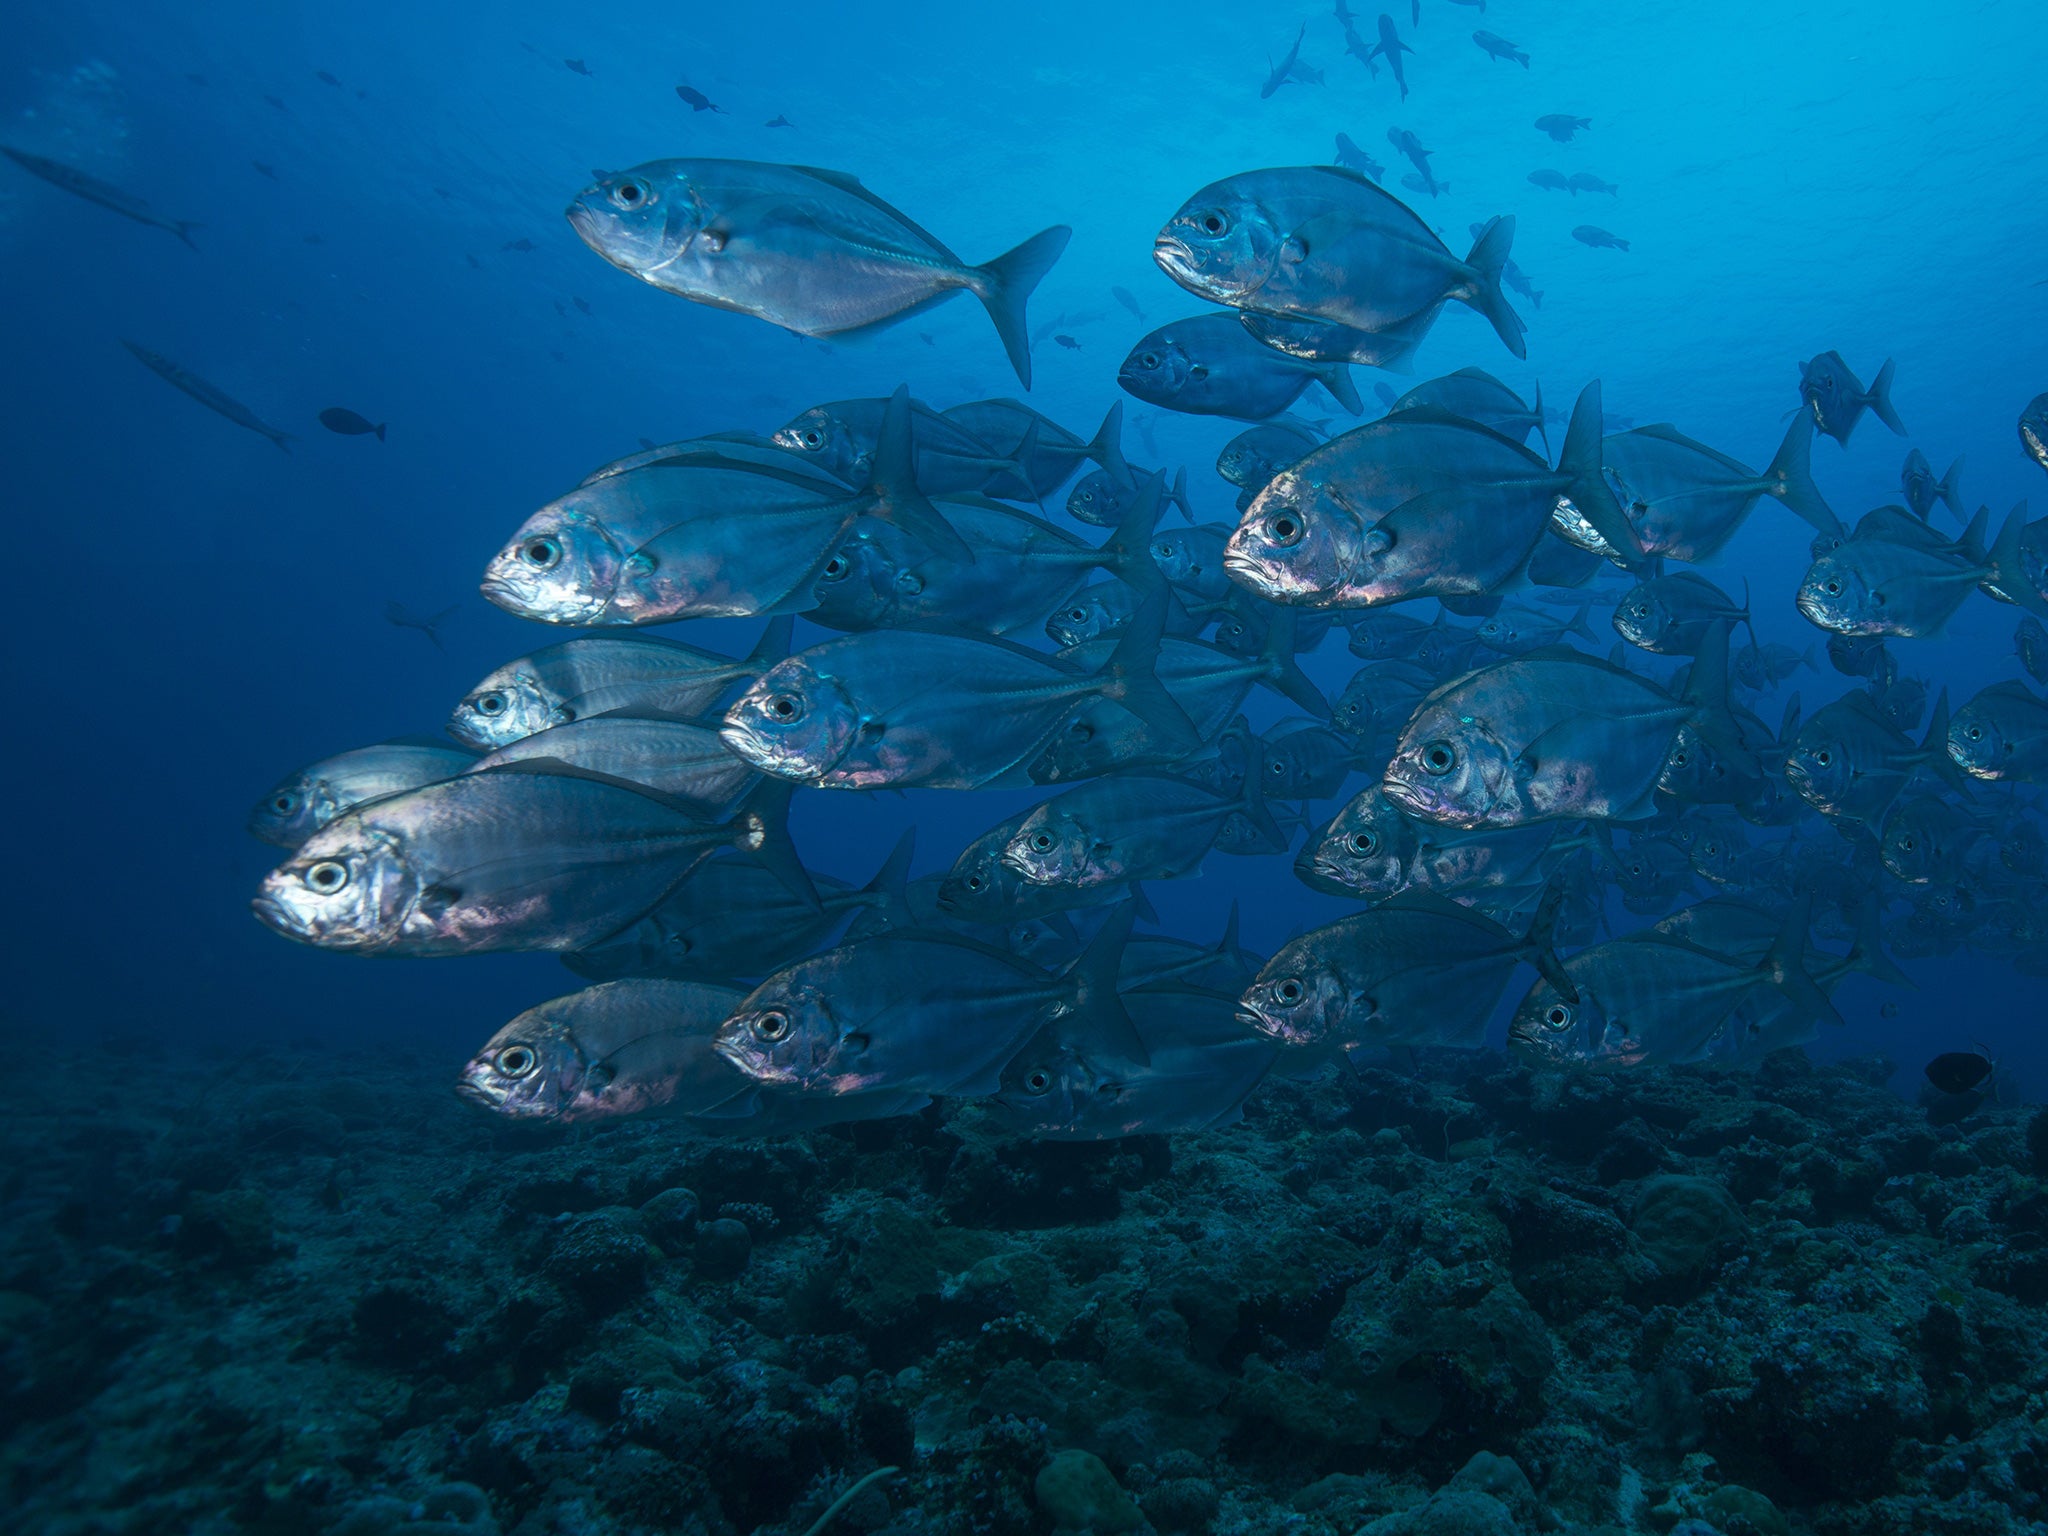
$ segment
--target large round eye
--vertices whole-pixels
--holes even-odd
[[[1628,866],[1629,872],[1632,876],[1639,877],[1644,873],[1642,864],[1638,861],[1632,863]]]
[[[1684,768],[1688,761],[1688,755],[1682,748],[1674,751],[1671,757],[1671,762],[1674,767]]]
[[[1156,369],[1159,365],[1159,359],[1158,354],[1151,352],[1144,352],[1138,359],[1139,365],[1146,370]]]
[[[1299,518],[1288,512],[1279,512],[1266,520],[1266,533],[1271,542],[1282,547],[1290,547],[1300,541],[1304,528]]]
[[[1829,580],[1823,584],[1823,589],[1829,596],[1838,596],[1842,590],[1841,583],[1837,580]]]
[[[491,692],[479,696],[475,701],[475,707],[478,713],[487,717],[494,717],[503,713],[507,707],[507,701],[503,693]]]
[[[1043,853],[1051,850],[1054,845],[1054,838],[1048,833],[1041,830],[1033,835],[1030,841],[1031,848],[1035,851]]]
[[[980,874],[970,874],[963,882],[970,891],[978,891],[983,888],[984,880]]]
[[[563,552],[559,542],[552,537],[538,537],[524,542],[520,548],[520,558],[535,569],[544,570],[551,569],[559,563]]]
[[[1353,832],[1348,840],[1349,847],[1356,853],[1363,855],[1371,855],[1377,849],[1377,839],[1375,834],[1367,830]]]
[[[304,875],[305,883],[314,891],[324,895],[339,892],[347,885],[349,877],[347,867],[340,862],[328,860],[316,863],[309,867]]]
[[[787,1015],[780,1011],[769,1011],[760,1015],[753,1023],[753,1033],[762,1041],[772,1043],[784,1039],[790,1032],[790,1021]]]
[[[802,699],[794,695],[785,693],[772,696],[768,702],[768,711],[777,722],[792,723],[802,718],[804,712]]]
[[[801,441],[805,447],[814,449],[820,447],[823,441],[823,435],[817,428],[808,428],[801,435]]]
[[[510,1078],[521,1078],[531,1073],[537,1065],[537,1054],[525,1045],[512,1045],[500,1051],[495,1059],[495,1066],[500,1073]]]
[[[278,815],[289,815],[297,808],[298,802],[297,796],[289,792],[285,792],[274,796],[271,802],[271,807]]]
[[[1088,616],[1085,610],[1080,608],[1069,609],[1067,617],[1075,623],[1085,622]]]
[[[1965,733],[1968,739],[1972,741],[1981,740],[1984,734],[1981,725],[1972,722],[1966,729]]]
[[[1915,849],[1915,840],[1910,834],[1901,838],[1899,846],[1902,852],[1910,853]]]
[[[1814,760],[1818,766],[1825,769],[1831,766],[1832,760],[1832,752],[1827,749],[1821,749],[1814,754]]]
[[[1154,546],[1154,551],[1157,556],[1164,559],[1172,559],[1176,552],[1176,547],[1172,540],[1162,540]]]
[[[1277,985],[1275,995],[1281,1003],[1290,1005],[1299,1003],[1305,995],[1305,990],[1300,980],[1290,978]]]
[[[651,194],[647,184],[637,178],[627,178],[620,181],[611,191],[610,198],[618,208],[630,210],[646,202]]]
[[[1023,1084],[1026,1091],[1032,1094],[1043,1094],[1050,1089],[1052,1082],[1051,1074],[1041,1067],[1032,1071],[1025,1078]]]
[[[1456,751],[1450,743],[1443,741],[1436,741],[1428,744],[1422,749],[1421,764],[1425,771],[1434,776],[1442,776],[1449,773],[1456,764]]]
[[[1561,1002],[1550,1005],[1543,1015],[1543,1023],[1552,1030],[1562,1030],[1568,1028],[1573,1020],[1573,1010],[1567,1005]]]
[[[837,580],[843,578],[849,570],[849,564],[844,557],[835,555],[827,563],[822,572],[822,579],[829,580]]]
[[[1211,209],[1200,218],[1200,225],[1203,231],[1213,236],[1217,236],[1227,232],[1230,227],[1230,219],[1223,211]]]

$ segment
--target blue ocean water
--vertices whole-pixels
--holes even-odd
[[[1161,411],[1121,396],[1116,367],[1145,328],[1202,308],[1153,265],[1152,237],[1194,188],[1245,168],[1327,163],[1342,132],[1401,177],[1388,129],[1413,130],[1447,190],[1412,201],[1462,254],[1468,224],[1513,213],[1513,256],[1543,300],[1511,300],[1529,328],[1527,361],[1511,358],[1479,315],[1452,304],[1403,375],[1356,370],[1364,396],[1475,365],[1563,410],[1595,378],[1611,417],[1677,428],[1749,464],[1767,463],[1798,403],[1799,362],[1832,348],[1866,381],[1890,357],[1905,439],[1867,418],[1847,446],[1815,441],[1814,478],[1845,521],[1899,497],[1899,462],[1917,446],[1939,471],[1961,456],[1966,506],[2048,508],[2048,486],[2015,441],[2014,419],[2048,385],[2047,120],[2039,108],[2048,48],[2032,6],[1608,5],[1400,0],[1408,93],[1347,55],[1329,14],[1195,4],[835,7],[148,5],[82,2],[9,17],[0,69],[0,142],[73,165],[195,225],[192,249],[0,164],[0,452],[16,544],[8,607],[9,976],[0,1024],[21,1040],[149,1039],[172,1051],[278,1044],[388,1060],[437,1091],[505,1019],[574,985],[552,955],[367,960],[286,943],[249,918],[248,900],[277,854],[243,832],[249,804],[289,769],[356,744],[440,729],[452,705],[493,666],[559,637],[478,597],[481,568],[532,510],[643,441],[775,428],[814,402],[910,391],[937,406],[1019,392],[986,314],[964,295],[879,334],[817,342],[660,292],[601,262],[562,218],[592,174],[671,155],[773,160],[844,169],[978,262],[1057,222],[1074,240],[1030,301],[1035,408],[1085,437],[1121,397],[1133,461],[1186,469],[1198,518],[1235,520],[1214,455],[1240,424]],[[1983,1049],[2011,1103],[2048,1091],[2041,979],[1970,948],[1903,961],[1917,992],[1848,979],[1815,1058],[1886,1057],[1905,1096],[1937,1051]],[[807,865],[858,884],[914,824],[922,876],[1036,792],[799,795],[793,833]],[[1753,598],[1757,634],[1818,658],[1758,709],[1771,722],[1792,691],[1811,709],[1851,688],[1793,605],[1812,530],[1767,500],[1706,573]],[[1257,953],[1352,908],[1301,886],[1288,858],[1210,859],[1201,877],[1149,886],[1164,932],[1213,939],[1235,903]],[[1957,703],[2018,671],[2011,608],[1973,595],[1938,638],[1893,642],[1902,670]],[[209,412],[133,362],[123,339],[167,355],[294,436],[287,453]],[[666,632],[737,655],[760,633],[755,620],[699,620]],[[1258,89],[1300,26],[1322,82]],[[1336,632],[1304,666],[1333,695],[1358,667]],[[1538,190],[1525,178],[1541,166],[1615,182],[1618,196]],[[328,433],[317,414],[341,405],[388,426],[388,440]],[[388,603],[426,614],[459,604],[434,643],[385,619]],[[1569,144],[1531,127],[1547,112],[1591,119]],[[1475,26],[1527,51],[1526,69],[1473,46]],[[1345,415],[1315,392],[1296,409],[1342,431]],[[1598,250],[1571,237],[1590,222],[1629,242]],[[1261,699],[1255,726],[1294,712]],[[679,83],[721,109],[691,111]]]

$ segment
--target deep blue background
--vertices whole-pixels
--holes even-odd
[[[12,558],[6,589],[9,1023],[31,1031],[316,1038],[369,1049],[406,1037],[451,1064],[513,1011],[568,987],[551,958],[369,963],[283,944],[247,917],[246,898],[271,859],[240,827],[248,803],[291,767],[350,745],[438,725],[490,666],[560,636],[502,615],[474,596],[481,565],[526,513],[641,438],[778,425],[809,403],[910,385],[936,406],[1016,389],[984,316],[964,297],[893,332],[828,349],[654,292],[599,262],[560,217],[591,169],[686,153],[786,159],[849,170],[977,261],[1056,221],[1077,233],[1031,309],[1034,332],[1070,332],[1083,349],[1038,346],[1036,405],[1085,433],[1115,396],[1114,368],[1139,330],[1106,290],[1129,287],[1156,323],[1198,308],[1150,266],[1152,233],[1195,186],[1243,167],[1328,159],[1340,129],[1402,175],[1386,127],[1416,130],[1452,192],[1426,209],[1462,250],[1466,224],[1500,211],[1521,217],[1513,255],[1545,295],[1518,365],[1473,314],[1448,313],[1418,359],[1418,378],[1475,363],[1564,407],[1586,377],[1603,377],[1609,412],[1677,426],[1753,464],[1767,460],[1795,398],[1797,360],[1836,347],[1866,380],[1890,354],[1910,443],[1867,420],[1848,450],[1816,443],[1816,476],[1845,518],[1896,497],[1899,460],[1915,444],[1940,468],[1964,453],[1970,504],[2048,495],[2013,438],[2016,412],[2048,383],[2043,37],[2033,6],[1726,6],[1697,19],[1680,7],[1426,2],[1412,29],[1411,101],[1343,55],[1336,23],[1314,11],[1303,53],[1328,81],[1257,94],[1296,22],[1235,5],[775,7],[751,17],[654,5],[594,8],[79,4],[10,18],[0,60],[0,139],[77,164],[203,226],[197,252],[0,167],[0,453]],[[2002,1052],[2022,1088],[2048,1083],[2036,1035],[2043,984],[1971,957],[1910,964],[1924,988],[1883,1021],[1875,988],[1846,987],[1847,1050],[1883,1049],[1908,1062],[1976,1038]],[[864,880],[907,818],[922,824],[921,873],[1013,805],[1012,797],[810,797],[799,806],[798,838],[817,868]],[[1237,893],[1259,948],[1338,909],[1298,888],[1283,861],[1212,860],[1204,878],[1152,891],[1171,927],[1207,936]],[[1790,606],[1809,532],[1769,502],[1710,575],[1751,579],[1765,637],[1816,643]],[[2015,671],[2011,610],[1972,598],[1943,640],[1899,645],[1906,671],[1946,681],[1956,699]],[[1204,515],[1227,519],[1231,499],[1209,466],[1230,425],[1137,412],[1133,458],[1187,465]],[[122,336],[171,355],[300,438],[289,457],[176,394],[128,358]],[[427,612],[461,600],[443,654],[382,618],[387,599]],[[1619,199],[1537,192],[1523,178],[1540,165],[1619,182]],[[329,436],[313,418],[336,403],[391,423],[389,443]],[[1469,40],[1480,25],[1526,48],[1531,69],[1489,61]],[[1554,110],[1594,120],[1576,143],[1556,146],[1529,125]],[[740,649],[755,625],[697,625],[689,639]],[[1630,239],[1626,255],[1572,242],[1581,221]],[[1333,639],[1313,668],[1334,688],[1353,666]],[[1846,682],[1806,672],[1795,681],[1810,709]],[[687,80],[730,114],[691,114],[672,91]]]

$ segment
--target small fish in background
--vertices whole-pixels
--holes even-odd
[[[1923,1070],[1927,1079],[1939,1092],[1952,1095],[1972,1092],[1992,1078],[1996,1069],[1996,1063],[1983,1053],[1958,1051],[1940,1054],[1927,1063]]]
[[[644,436],[637,439],[642,450],[651,452],[657,450],[659,445],[652,440]]]
[[[1566,114],[1549,114],[1535,119],[1534,127],[1559,143],[1572,141],[1576,132],[1592,127],[1591,120]]]
[[[588,301],[579,296],[572,296],[572,302],[576,309],[586,316],[593,315],[592,307]]]
[[[1516,45],[1487,31],[1481,30],[1472,34],[1473,42],[1493,60],[1498,61],[1504,59],[1519,63],[1526,69],[1530,66],[1529,56]]]
[[[778,114],[775,118],[766,122],[763,126],[770,129],[783,128],[792,128],[796,126],[784,115]]]
[[[552,303],[558,318],[565,319],[568,313],[567,309],[559,299],[554,299]]]
[[[338,88],[343,84],[339,79],[327,70],[323,69],[315,72],[315,78],[326,85]]]
[[[275,95],[263,95],[263,100],[277,110],[288,112],[289,109],[284,101]]]
[[[1866,391],[1839,353],[1831,349],[1800,365],[1800,395],[1820,432],[1845,446],[1866,409],[1879,418],[1896,436],[1908,435],[1889,398],[1895,363],[1888,357]]]
[[[1382,13],[1377,22],[1379,41],[1374,47],[1375,55],[1387,63],[1398,85],[1402,102],[1407,100],[1409,92],[1401,55],[1415,51],[1399,39],[1395,24],[1389,15]]]
[[[1261,99],[1270,99],[1280,87],[1293,78],[1306,28],[1304,23],[1301,27],[1294,43],[1280,63],[1270,67],[1269,74],[1260,91]]]
[[[0,144],[0,152],[33,175],[58,188],[137,222],[170,231],[191,248],[198,249],[190,237],[190,230],[200,227],[196,222],[167,219],[155,213],[145,201],[62,163]]]
[[[1376,50],[1357,31],[1351,20],[1347,19],[1343,23],[1346,54],[1356,59],[1367,68],[1373,78],[1377,78]]]
[[[446,652],[438,631],[440,625],[461,609],[462,603],[454,604],[430,616],[422,616],[414,613],[400,602],[393,600],[385,604],[386,622],[395,627],[420,631],[433,643],[436,649]]]
[[[1451,189],[1448,183],[1437,182],[1433,176],[1409,174],[1402,177],[1403,187],[1420,195],[1426,195],[1433,198],[1448,193]]]
[[[1054,342],[1066,350],[1081,350],[1081,344],[1073,336],[1060,332],[1053,337]]]
[[[678,84],[675,88],[675,94],[695,112],[703,112],[708,111],[725,115],[725,110],[714,103],[700,91],[686,84]],[[790,126],[785,120],[780,125]]]
[[[1513,260],[1509,259],[1503,263],[1502,280],[1505,285],[1529,300],[1532,306],[1540,308],[1543,294],[1533,288],[1526,275]],[[1468,224],[1469,236],[1476,242],[1486,228],[1484,220]],[[1554,413],[1546,410],[1544,417],[1546,422],[1554,420],[1560,423],[1564,420],[1562,413]]]
[[[2018,431],[2024,451],[2030,458],[2044,469],[2048,471],[2048,392],[2035,397],[2024,410],[2018,420]]]
[[[235,424],[270,439],[281,451],[288,453],[292,435],[264,422],[251,411],[210,383],[182,368],[170,359],[125,338],[122,344],[143,364],[178,389]]]
[[[262,162],[251,160],[251,166],[261,175],[274,181],[278,179],[275,168]]]
[[[507,242],[501,246],[501,251],[526,253],[532,251],[536,248],[530,238],[522,237],[518,239]]]
[[[1109,292],[1115,301],[1141,323],[1145,323],[1146,318],[1136,298],[1127,289],[1113,284]]]
[[[1336,135],[1335,146],[1335,164],[1369,177],[1376,182],[1383,182],[1386,168],[1365,152],[1347,135],[1341,132]]]
[[[1628,241],[1597,226],[1582,225],[1574,228],[1572,234],[1574,239],[1590,247],[1614,249],[1628,251],[1630,246]]]
[[[318,420],[330,431],[340,435],[373,435],[381,442],[386,440],[386,423],[373,423],[354,411],[340,407],[331,407],[320,411]]]
[[[1572,191],[1569,179],[1564,173],[1549,169],[1539,169],[1528,174],[1526,180],[1531,184],[1543,190],[1561,190]]]
[[[1618,186],[1590,173],[1580,172],[1570,175],[1569,188],[1574,195],[1581,191],[1595,194],[1602,194],[1618,197]]]
[[[1898,1018],[1900,1010],[1896,1001],[1888,1000],[1879,1007],[1879,1016],[1888,1020]]]
[[[2014,651],[2026,672],[2038,682],[2048,684],[2048,627],[2035,617],[2027,616],[2018,621],[2014,635]]]
[[[1399,154],[1408,159],[1418,172],[1424,175],[1430,174],[1429,159],[1432,152],[1423,147],[1418,137],[1411,130],[1395,127],[1388,130],[1387,137],[1390,144]]]
[[[1959,491],[1959,479],[1964,461],[1960,455],[1938,481],[1934,475],[1931,464],[1920,450],[1915,448],[1906,456],[1901,473],[1901,485],[1908,507],[1923,521],[1928,521],[1936,502],[1945,503],[1960,520],[1963,516],[1963,506]]]
[[[563,59],[563,63],[565,68],[572,72],[585,77],[591,77],[593,73],[582,59]]]
[[[452,198],[452,193],[449,189],[439,186],[431,188],[435,195],[445,200]]]
[[[472,253],[465,253],[465,260],[472,269],[477,270],[482,270],[482,264],[478,258]]]
[[[936,347],[936,342],[935,337],[929,332],[921,331],[916,333],[920,341],[928,347]]]

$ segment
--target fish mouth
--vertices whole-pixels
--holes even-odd
[[[1196,278],[1196,271],[1192,253],[1185,244],[1176,237],[1162,234],[1155,239],[1153,255],[1156,264],[1171,277],[1191,282]]]
[[[494,1111],[501,1108],[501,1100],[480,1082],[476,1074],[479,1063],[474,1063],[455,1081],[454,1092],[459,1098],[485,1109]]]
[[[598,189],[592,188],[581,195],[565,209],[565,217],[577,234],[588,244],[595,247],[597,243],[594,234],[598,221],[598,216],[586,200]]]
[[[256,919],[276,931],[295,938],[310,938],[312,931],[311,925],[292,908],[274,896],[260,893],[251,899],[251,910]]]

